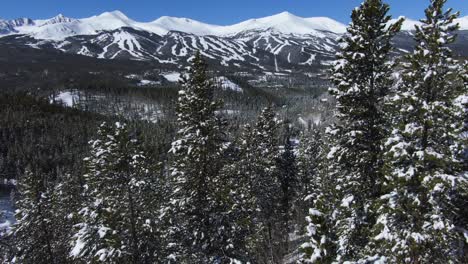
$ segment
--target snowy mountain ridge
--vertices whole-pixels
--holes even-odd
[[[61,14],[53,18],[44,20],[19,19],[13,20],[2,20],[0,24],[0,35],[17,34],[24,34],[29,35],[37,39],[52,40],[62,40],[70,36],[83,35],[94,35],[104,30],[115,30],[124,27],[129,27],[137,30],[141,30],[160,35],[165,35],[171,31],[178,31],[203,36],[203,35],[224,36],[234,35],[244,31],[255,30],[264,30],[269,29],[273,31],[284,33],[301,35],[310,34],[320,35],[320,31],[327,31],[335,33],[344,33],[346,26],[329,18],[321,17],[305,18],[299,17],[287,12],[263,18],[255,19],[251,19],[237,24],[226,26],[213,25],[186,18],[181,18],[164,16],[151,22],[138,22],[131,19],[119,11],[114,11],[104,13],[99,15],[81,19],[68,18]]]
[[[319,36],[323,31],[341,34],[346,31],[346,25],[330,18],[324,17],[317,17],[305,18],[297,16],[288,12],[284,12],[271,16],[255,19],[251,19],[232,25],[223,26],[204,23],[192,19],[163,16],[151,22],[138,22],[129,18],[123,13],[119,11],[112,11],[103,13],[92,17],[79,19],[69,18],[61,14],[53,18],[42,20],[34,20],[27,18],[23,18],[11,20],[0,20],[0,35],[21,34],[26,34],[38,39],[61,40],[71,36],[82,35],[94,35],[104,30],[115,30],[124,27],[129,27],[137,30],[141,30],[160,35],[165,35],[171,31],[180,31],[186,33],[202,36],[204,35],[225,36],[235,35],[245,31],[256,30],[269,30],[285,34],[304,35],[314,35]],[[407,19],[403,26],[403,30],[413,30],[415,25],[421,23],[411,19]],[[461,30],[468,30],[468,15],[457,20],[461,27]]]
[[[252,19],[233,25],[223,26],[208,24],[191,19],[164,16],[151,22],[138,22],[131,19],[121,12],[114,11],[83,19],[69,18],[61,14],[51,19],[35,20],[24,18],[12,20],[0,20],[0,44],[12,46],[24,46],[46,50],[58,50],[65,53],[82,55],[102,59],[114,59],[152,61],[171,67],[179,66],[184,67],[196,52],[200,51],[212,64],[227,69],[268,72],[281,72],[287,74],[302,72],[328,67],[335,58],[336,52],[339,48],[338,39],[346,30],[346,25],[326,17],[302,18],[286,12],[264,18]],[[394,40],[399,53],[409,53],[413,46],[411,30],[420,22],[407,19],[403,26],[403,30]],[[464,56],[468,53],[468,31],[461,31],[453,48],[457,54]],[[457,20],[462,29],[468,29],[468,16]]]

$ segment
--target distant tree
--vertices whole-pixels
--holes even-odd
[[[337,117],[338,123],[329,129],[329,133],[333,139],[333,145],[328,156],[333,162],[330,169],[336,182],[336,209],[334,213],[336,223],[334,227],[337,234],[337,247],[336,262],[365,259],[372,253],[366,250],[370,236],[370,229],[375,221],[374,203],[379,199],[384,178],[383,171],[383,145],[388,132],[388,119],[384,106],[384,102],[394,82],[391,76],[395,65],[389,62],[392,49],[391,39],[400,31],[402,20],[390,25],[389,6],[380,0],[366,0],[357,8],[353,10],[351,17],[352,21],[341,41],[341,50],[337,56],[337,62],[332,72],[332,80],[336,87],[329,90],[336,99]]]
[[[383,199],[384,203],[380,209],[375,239],[383,243],[375,248],[391,262],[404,263],[461,263],[460,245],[464,243],[463,235],[457,231],[454,219],[458,218],[457,214],[466,210],[466,203],[458,201],[460,193],[466,192],[466,178],[461,176],[461,161],[457,154],[461,146],[459,135],[463,121],[459,108],[455,103],[456,98],[466,91],[466,86],[461,79],[460,63],[453,59],[448,45],[456,40],[454,32],[459,27],[453,21],[459,14],[453,14],[451,9],[443,10],[446,0],[431,0],[421,26],[417,26],[414,37],[417,44],[414,52],[406,57],[407,61],[404,65],[403,80],[391,102],[394,112],[394,125],[392,133],[387,141],[388,175],[387,192]]]

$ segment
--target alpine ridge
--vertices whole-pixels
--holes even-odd
[[[256,70],[264,72],[282,72],[286,74],[296,71],[300,72],[312,66],[322,68],[330,65],[338,48],[337,39],[346,32],[346,25],[326,17],[305,18],[286,12],[262,18],[251,19],[232,25],[223,26],[204,23],[192,19],[164,16],[150,22],[137,22],[119,11],[113,11],[82,19],[69,18],[61,14],[50,19],[38,20],[23,18],[12,20],[0,20],[0,44],[29,46],[34,48],[59,50],[66,53],[83,55],[103,59],[124,59],[154,61],[162,64],[185,67],[198,49],[213,64],[227,68],[249,70]],[[407,19],[403,27],[403,31],[396,39],[399,52],[406,53],[412,49],[411,32],[418,21]],[[461,27],[461,35],[458,42],[459,49],[454,49],[460,54],[468,53],[465,43],[468,33],[468,16],[457,20]]]

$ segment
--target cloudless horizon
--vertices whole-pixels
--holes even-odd
[[[75,1],[53,0],[23,0],[21,1],[6,1],[0,10],[0,19],[11,19],[25,17],[36,19],[44,19],[53,17],[59,14],[74,18],[84,18],[110,11],[119,10],[134,20],[142,22],[152,21],[162,16],[184,17],[212,24],[225,25],[234,24],[252,18],[258,18],[273,15],[286,11],[301,17],[315,17],[319,16],[328,17],[344,23],[349,23],[351,10],[364,0],[289,0],[285,1],[249,0],[224,1],[220,0],[204,0],[200,1],[180,0],[167,1],[155,0],[85,0]],[[387,0],[391,7],[390,14],[395,17],[402,16],[414,19],[421,19],[424,15],[424,9],[429,5],[429,0]],[[452,7],[455,11],[460,11],[462,16],[468,15],[468,2],[464,0],[448,0],[446,8]]]

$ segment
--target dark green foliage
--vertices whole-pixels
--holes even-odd
[[[389,6],[378,0],[367,0],[362,3],[360,7],[355,9],[352,14],[352,23],[348,26],[347,33],[343,38],[342,43],[343,47],[337,57],[338,61],[332,72],[332,79],[336,87],[329,90],[337,101],[337,117],[339,122],[328,130],[333,139],[333,146],[328,156],[333,160],[330,171],[334,176],[336,184],[336,209],[334,213],[337,236],[337,261],[365,258],[373,252],[366,252],[366,247],[369,242],[369,231],[375,221],[374,213],[372,209],[374,202],[381,196],[381,185],[383,181],[383,144],[388,132],[388,120],[384,107],[384,100],[393,84],[391,77],[393,66],[389,61],[390,53],[392,49],[391,40],[399,30],[402,24],[401,20],[389,26],[387,25],[391,18],[388,14]]]
[[[159,233],[158,206],[161,202],[161,184],[157,182],[157,176],[150,173],[147,159],[139,146],[138,140],[133,136],[125,125],[117,122],[115,126],[101,125],[98,134],[98,139],[90,142],[91,148],[91,156],[85,159],[88,165],[88,170],[84,177],[84,188],[83,203],[79,211],[78,224],[74,225],[79,229],[73,239],[73,247],[70,253],[75,259],[93,263],[97,261],[113,263],[151,263],[162,257],[158,251],[161,247],[161,239]]]
[[[194,59],[188,75],[181,81],[183,88],[179,93],[177,108],[178,133],[172,147],[173,160],[170,170],[170,184],[171,192],[166,213],[170,219],[169,235],[172,244],[169,249],[172,253],[169,257],[177,263],[204,263],[211,262],[217,259],[224,261],[234,258],[229,252],[236,246],[230,243],[229,233],[223,231],[230,229],[226,224],[229,187],[224,185],[220,171],[223,165],[223,157],[226,146],[225,137],[223,131],[224,123],[216,116],[216,112],[220,107],[222,102],[214,100],[214,86],[207,74],[207,66],[199,53]]]
[[[455,225],[454,221],[462,211],[460,193],[466,193],[466,180],[463,175],[462,161],[457,157],[461,148],[460,134],[463,122],[460,106],[456,104],[457,98],[466,93],[466,87],[463,83],[459,63],[452,58],[451,50],[446,46],[454,42],[457,25],[453,23],[458,14],[452,14],[451,9],[443,11],[445,0],[432,0],[425,12],[426,16],[421,25],[416,28],[415,38],[417,45],[414,53],[407,56],[403,71],[402,82],[391,101],[393,109],[393,131],[387,142],[387,175],[388,183],[380,212],[377,238],[385,246],[377,246],[390,261],[406,263],[461,262],[460,246],[464,239]]]
[[[53,190],[47,179],[40,174],[34,174],[28,171],[19,184],[19,190],[20,196],[16,204],[17,209],[16,216],[17,221],[12,228],[11,235],[14,237],[9,259],[12,261],[28,264],[39,263],[66,263],[67,255],[62,253],[66,252],[67,244],[61,244],[61,237],[66,235],[62,229],[58,229],[60,221],[56,214],[55,204],[52,198]]]
[[[285,129],[283,143],[283,147],[277,161],[277,172],[279,180],[279,184],[281,191],[281,196],[279,199],[279,207],[281,227],[280,229],[283,233],[283,242],[286,252],[290,251],[289,238],[289,234],[294,231],[294,226],[293,222],[296,202],[298,198],[298,191],[299,187],[298,172],[296,164],[296,157],[294,153],[294,146],[292,141],[290,124],[287,122],[284,123]]]

